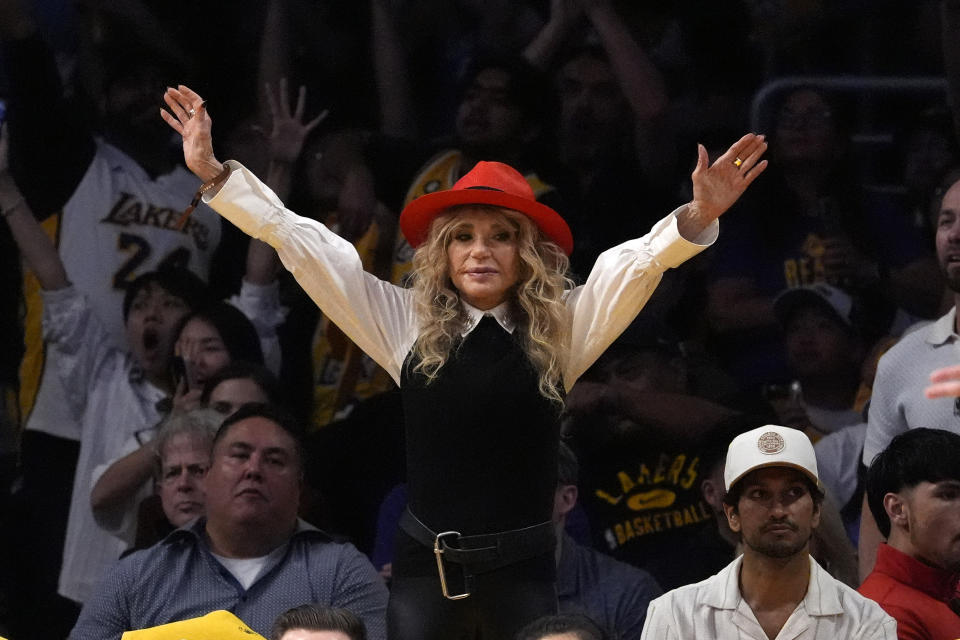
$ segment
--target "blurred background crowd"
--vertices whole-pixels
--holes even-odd
[[[769,169],[723,219],[717,245],[667,275],[634,324],[586,374],[566,398],[565,438],[579,462],[577,473],[560,480],[579,487],[563,523],[576,542],[646,570],[664,590],[704,578],[729,563],[736,541],[722,519],[722,457],[733,434],[768,422],[803,428],[814,441],[835,517],[814,553],[836,577],[856,586],[866,418],[878,360],[908,329],[943,316],[955,303],[941,267],[954,258],[936,250],[935,237],[942,194],[960,175],[956,110],[960,93],[960,3],[955,0],[749,0],[650,2],[603,0],[285,0],[172,3],[150,0],[0,0],[0,96],[6,128],[0,172],[14,182],[42,228],[57,242],[69,279],[88,296],[116,346],[137,353],[163,349],[157,413],[204,404],[230,414],[233,402],[279,400],[306,426],[307,486],[300,512],[315,525],[353,542],[389,578],[392,532],[404,504],[403,422],[398,393],[391,379],[323,318],[287,272],[267,273],[276,307],[258,317],[242,304],[258,255],[246,236],[202,206],[182,231],[171,224],[199,185],[177,172],[180,142],[158,116],[165,87],[185,83],[203,95],[214,121],[218,157],[236,159],[266,179],[290,209],[323,222],[355,244],[371,274],[402,284],[413,254],[395,225],[402,206],[418,195],[449,187],[478,160],[502,160],[522,170],[540,198],[568,219],[574,235],[573,275],[582,282],[600,251],[639,235],[685,201],[699,141],[715,156],[747,131],[767,134]],[[83,553],[100,538],[66,533],[106,467],[142,444],[139,432],[157,425],[109,424],[125,411],[89,417],[89,401],[60,388],[42,334],[43,301],[6,225],[0,225],[0,403],[0,634],[42,610],[61,639],[69,631],[86,591],[71,591],[63,575],[70,553]],[[191,322],[182,322],[168,342],[148,330],[130,344],[129,286],[146,272],[186,266],[207,282],[206,299],[236,302],[199,319],[220,354],[186,347]],[[147,497],[122,547],[157,539],[158,497]],[[91,420],[116,443],[84,454]],[[235,398],[217,399],[217,383],[256,379]],[[193,397],[170,376],[175,344]],[[230,315],[237,306],[253,321],[250,332]]]

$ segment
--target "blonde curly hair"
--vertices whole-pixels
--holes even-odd
[[[485,212],[503,217],[516,232],[519,259],[518,280],[510,292],[511,309],[523,350],[539,375],[538,389],[543,396],[559,404],[563,403],[563,367],[566,361],[570,336],[570,318],[564,303],[565,292],[573,287],[573,283],[566,275],[569,264],[568,258],[556,244],[545,237],[529,217],[513,210],[484,205],[461,205],[445,212],[432,221],[426,241],[415,252],[410,282],[414,291],[416,310],[422,326],[412,351],[418,362],[414,368],[432,381],[460,343],[461,331],[467,318],[457,289],[453,286],[448,269],[447,249],[459,222],[458,213],[465,210]]]

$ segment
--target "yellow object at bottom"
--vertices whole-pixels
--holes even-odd
[[[125,632],[120,640],[209,640],[215,638],[219,640],[265,640],[262,636],[250,629],[244,622],[228,611],[218,610],[201,617],[166,624],[150,628]]]

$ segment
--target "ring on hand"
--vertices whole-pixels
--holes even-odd
[[[738,155],[733,161],[734,165],[739,168],[743,163],[743,161]]]
[[[188,113],[188,118],[191,118],[195,116],[196,112],[197,111],[193,108],[192,108],[188,110],[187,115]]]

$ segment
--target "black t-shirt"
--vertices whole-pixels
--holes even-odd
[[[608,426],[591,422],[574,430],[573,446],[580,462],[579,500],[590,520],[595,546],[620,560],[649,571],[666,590],[701,580],[714,574],[732,559],[732,549],[720,538],[712,511],[700,493],[701,473],[699,444],[694,442],[662,441],[650,436],[652,430],[636,425]]]

